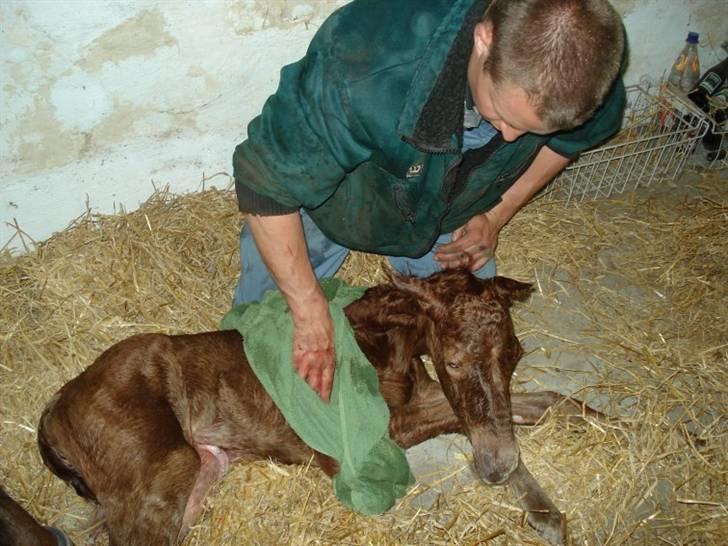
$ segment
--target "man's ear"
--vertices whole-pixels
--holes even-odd
[[[484,61],[488,56],[492,42],[493,35],[492,34],[492,23],[480,22],[475,25],[474,32],[474,48],[476,52],[482,59]]]

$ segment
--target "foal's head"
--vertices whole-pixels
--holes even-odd
[[[510,395],[510,380],[515,367],[522,354],[522,348],[515,334],[509,310],[513,302],[526,300],[531,292],[531,285],[503,277],[481,280],[463,269],[438,273],[426,279],[396,277],[392,280],[397,287],[416,296],[419,304],[428,318],[427,345],[442,387],[456,414],[460,420],[474,448],[475,467],[482,480],[490,484],[504,483],[518,465],[519,452],[512,426]]]

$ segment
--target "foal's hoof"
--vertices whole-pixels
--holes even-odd
[[[53,535],[56,540],[57,546],[73,546],[73,544],[68,536],[62,531],[54,527],[48,526],[44,526],[45,529]]]
[[[558,545],[565,545],[567,540],[566,523],[566,519],[565,515],[557,511],[549,512],[528,512],[527,521],[549,544]]]

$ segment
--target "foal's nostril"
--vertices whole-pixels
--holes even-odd
[[[518,466],[518,459],[516,459],[515,464],[511,462],[494,466],[490,466],[482,469],[478,469],[478,473],[480,477],[486,484],[493,485],[500,485],[507,481],[508,479]]]
[[[475,467],[479,476],[486,484],[493,485],[500,485],[507,481],[510,476],[516,469],[519,463],[519,451],[517,446],[504,446],[492,453],[476,454],[475,461]]]
[[[479,476],[483,482],[489,485],[500,485],[506,482],[510,476],[512,472],[504,471],[500,469],[488,469],[490,470],[480,471]]]

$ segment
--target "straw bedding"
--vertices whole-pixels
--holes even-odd
[[[517,329],[529,351],[518,371],[513,389],[532,388],[542,370],[565,376],[550,364],[555,353],[591,363],[576,397],[587,398],[616,419],[609,421],[567,422],[555,412],[539,427],[518,429],[525,462],[569,519],[571,544],[644,544],[723,545],[728,534],[726,507],[728,368],[727,355],[728,189],[717,173],[695,177],[682,188],[656,188],[614,199],[565,207],[558,202],[534,201],[503,232],[498,253],[500,273],[536,283],[537,291],[529,303],[515,311]],[[67,529],[78,546],[106,543],[89,506],[43,467],[34,444],[39,412],[53,393],[111,344],[134,333],[153,331],[176,333],[211,330],[228,307],[238,267],[237,238],[241,220],[231,191],[208,190],[183,196],[158,191],[139,211],[106,216],[88,214],[26,255],[0,257],[0,483],[40,520]],[[469,479],[469,452],[464,449],[453,466],[441,469],[441,477],[422,482],[390,512],[378,518],[363,518],[341,507],[332,494],[329,480],[318,469],[277,465],[266,461],[236,467],[208,496],[205,510],[185,545],[272,544],[487,544],[500,545],[541,544],[538,536],[528,528],[514,500],[504,488],[489,488]],[[375,256],[353,253],[340,275],[349,281],[367,286],[383,280],[387,263]],[[447,492],[436,494],[431,508],[412,502],[418,495],[453,477],[462,479]]]

